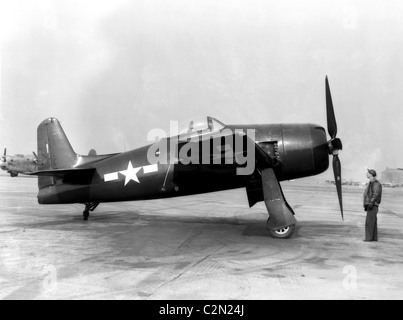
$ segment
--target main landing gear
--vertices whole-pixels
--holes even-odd
[[[100,203],[89,202],[87,203],[85,203],[85,210],[83,212],[83,218],[85,221],[88,220],[89,215],[89,211],[94,211],[99,204]]]
[[[281,228],[277,229],[273,229],[268,226],[266,228],[269,233],[271,237],[279,239],[286,239],[290,238],[293,234],[295,230],[295,224],[294,224]],[[267,221],[267,225],[269,222],[270,217]]]

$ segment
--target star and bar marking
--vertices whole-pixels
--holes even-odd
[[[118,173],[119,173],[125,176],[125,181],[124,186],[125,186],[132,180],[138,183],[140,183],[140,182],[137,176],[137,174],[143,167],[143,173],[145,174],[154,172],[158,171],[158,165],[156,164],[144,166],[137,167],[133,167],[132,163],[130,160],[129,162],[126,170],[117,171],[112,173],[104,174],[104,180],[105,182],[117,180],[119,179]]]

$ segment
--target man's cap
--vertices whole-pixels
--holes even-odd
[[[371,169],[367,169],[370,174],[374,177],[376,177],[376,175],[377,175],[375,170]]]

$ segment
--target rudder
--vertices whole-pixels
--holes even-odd
[[[45,170],[64,169],[73,168],[77,161],[78,157],[71,146],[63,130],[59,121],[55,118],[47,118],[39,124],[37,131],[38,165],[38,170]],[[54,177],[38,177],[38,186],[41,188],[54,184]]]

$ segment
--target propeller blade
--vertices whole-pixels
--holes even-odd
[[[338,196],[341,214],[343,221],[344,219],[343,213],[342,194],[342,190],[341,171],[341,164],[338,156],[337,154],[333,156],[333,167],[335,182]]]
[[[326,100],[327,120],[328,132],[332,139],[336,138],[337,130],[337,125],[335,117],[333,105],[331,95],[328,79],[327,75],[325,80],[326,86]]]
[[[38,158],[35,152],[33,150],[34,159],[34,161],[37,165],[38,159]]]

